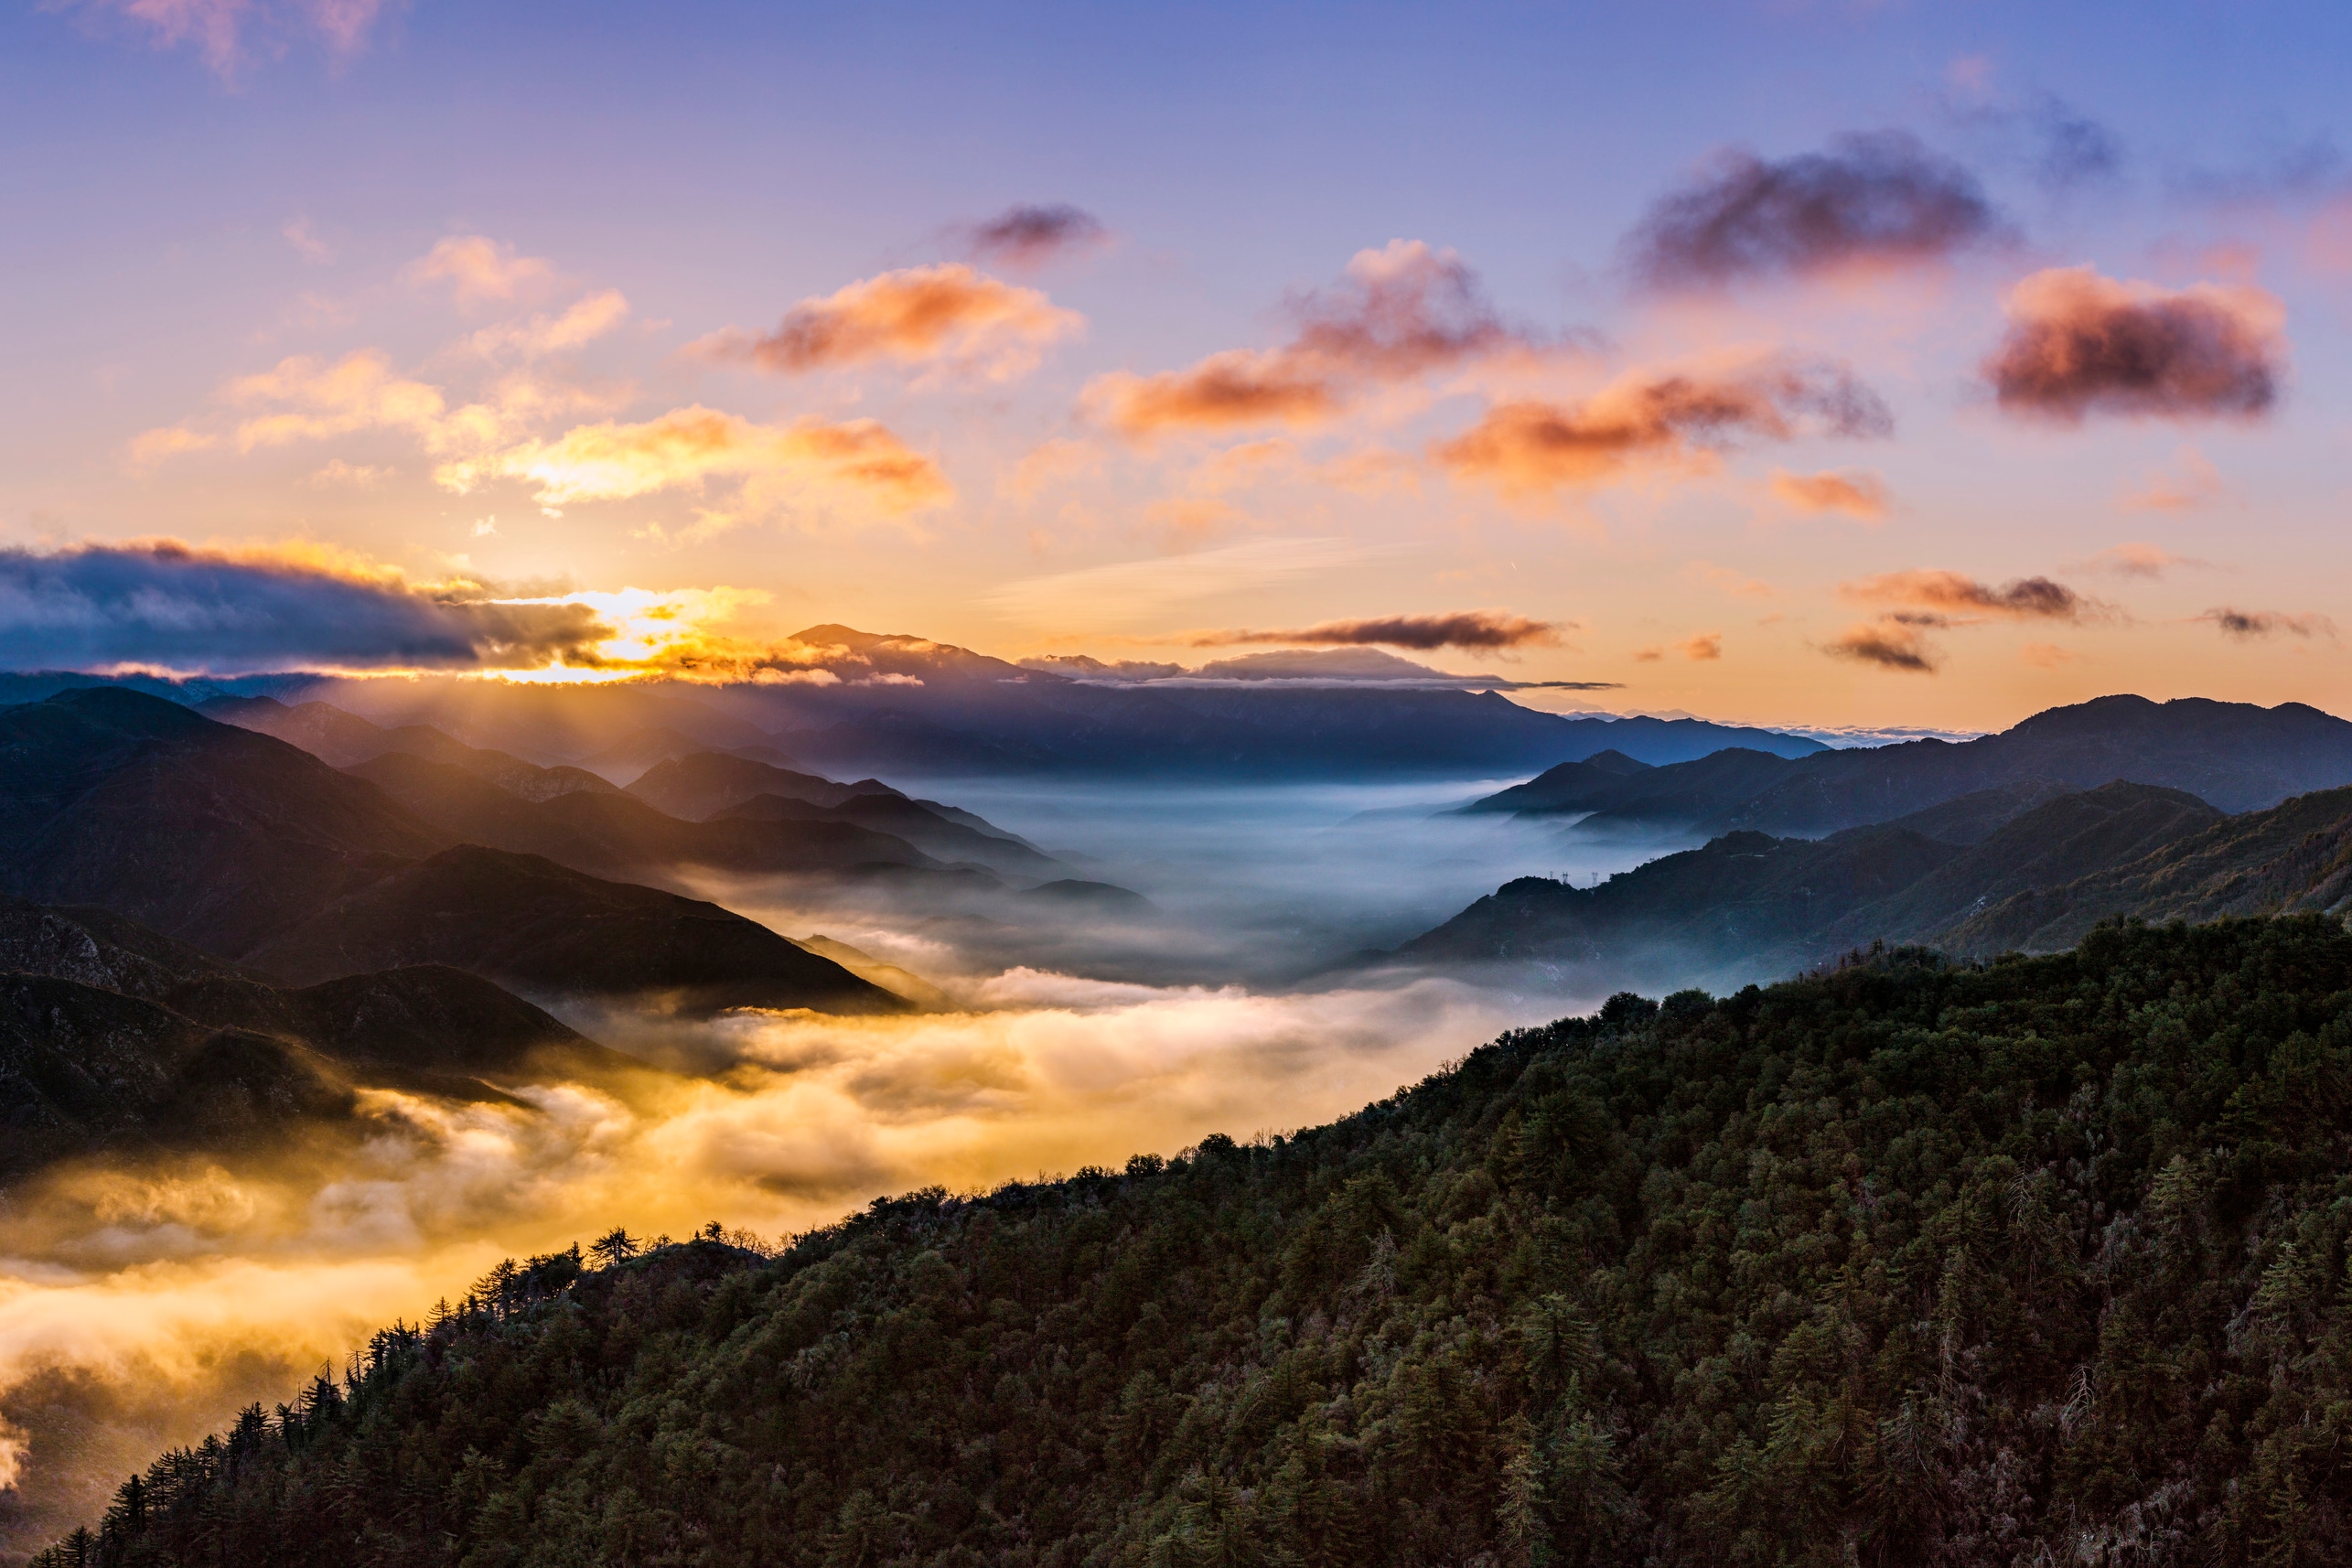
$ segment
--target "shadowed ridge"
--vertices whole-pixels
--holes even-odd
[[[362,972],[435,963],[457,965],[529,996],[641,999],[698,1015],[738,1006],[885,1014],[907,1010],[904,1002],[760,925],[714,905],[651,888],[592,878],[540,857],[463,844],[399,871],[327,907],[297,929],[257,949],[248,961],[298,985]]]

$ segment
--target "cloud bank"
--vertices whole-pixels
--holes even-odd
[[[394,575],[257,553],[236,553],[159,541],[42,553],[0,549],[0,666],[16,670],[101,670],[136,665],[186,673],[229,674],[276,670],[522,669],[593,657],[593,648],[615,630],[585,604],[499,602],[477,583],[416,585]]]
[[[1829,150],[1773,162],[1739,151],[1724,153],[1701,178],[1658,201],[1627,242],[1632,271],[1648,286],[1664,290],[1712,289],[1747,278],[1814,275],[1857,264],[1906,264],[1935,260],[1998,236],[2000,217],[1972,175],[1903,133],[1839,137]]]
[[[2276,296],[2255,287],[2202,283],[2175,290],[2142,281],[2116,281],[2084,266],[2040,271],[2016,285],[2004,303],[2011,328],[1982,370],[2003,410],[2022,417],[2070,425],[2095,413],[2176,419],[2260,416],[2272,408],[2285,367],[2284,307]]]

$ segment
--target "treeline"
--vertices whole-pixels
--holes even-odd
[[[1597,1015],[1506,1036],[1444,1074],[1329,1127],[961,1199],[935,1190],[886,1201],[771,1258],[717,1239],[515,1264],[433,1324],[380,1334],[343,1379],[158,1463],[39,1568],[161,1564],[889,1564],[2341,1563],[2352,1556],[2352,939],[2331,918],[2098,929],[2071,953],[1960,969],[1904,952],[1729,999],[1615,997]]]

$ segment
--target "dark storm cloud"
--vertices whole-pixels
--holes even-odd
[[[1829,150],[1771,162],[1743,151],[1725,152],[1699,180],[1655,203],[1627,243],[1636,276],[1651,288],[1683,289],[1720,286],[1751,276],[1807,275],[1854,263],[1916,263],[1936,259],[1999,236],[2000,215],[1971,172],[1899,131],[1837,138]]]
[[[496,603],[476,584],[414,585],[396,576],[341,571],[303,559],[218,552],[166,541],[87,546],[51,553],[0,549],[0,668],[95,671],[129,665],[214,674],[268,670],[532,668],[560,658],[593,662],[591,645],[611,634],[588,607],[575,604]]]

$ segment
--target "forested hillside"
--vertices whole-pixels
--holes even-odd
[[[104,1522],[40,1559],[63,1563],[2323,1563],[2352,1552],[2352,1343],[2346,1236],[2352,1228],[2352,936],[2309,917],[2158,929],[2104,925],[2070,953],[1961,969],[1903,952],[1730,999],[1616,997],[1595,1016],[1507,1036],[1418,1087],[1330,1127],[965,1199],[931,1190],[885,1202],[772,1258],[708,1240],[585,1266],[566,1253],[498,1271],[446,1317],[380,1334],[352,1370],[127,1482]]]

